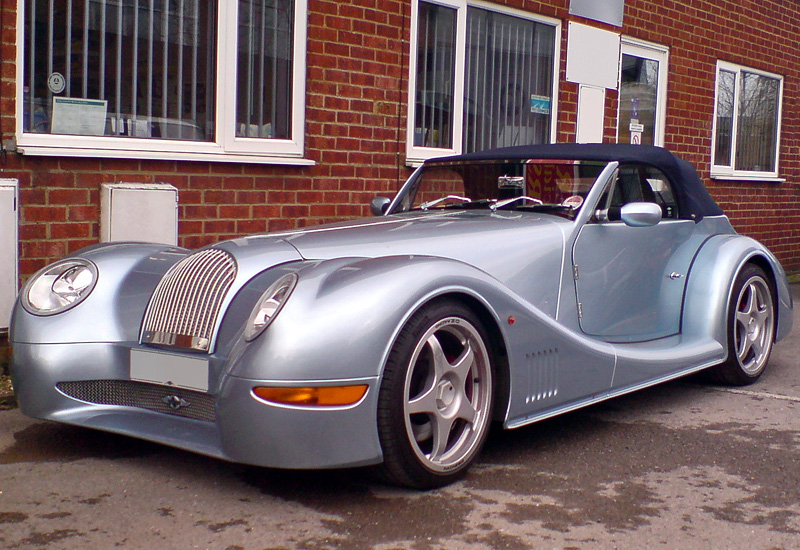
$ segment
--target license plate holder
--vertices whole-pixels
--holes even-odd
[[[208,392],[209,363],[207,358],[173,354],[156,351],[137,349],[130,349],[130,380],[184,388],[197,391]]]

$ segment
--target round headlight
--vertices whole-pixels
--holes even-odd
[[[29,312],[36,315],[51,315],[59,313],[77,305],[90,294],[97,280],[97,268],[92,262],[79,258],[73,258],[60,261],[44,269],[35,275],[27,285],[22,294],[21,304]]]
[[[271,285],[262,295],[258,301],[249,318],[245,329],[244,336],[247,341],[251,341],[261,334],[278,314],[294,288],[298,279],[297,275],[292,272],[281,277]]]

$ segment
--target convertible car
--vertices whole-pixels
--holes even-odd
[[[237,462],[276,468],[372,467],[388,482],[420,489],[442,486],[464,475],[476,459],[492,424],[515,428],[687,374],[705,371],[713,381],[740,385],[755,382],[766,367],[774,343],[790,332],[792,303],[785,273],[776,258],[759,242],[736,233],[691,166],[664,149],[645,146],[556,144],[507,148],[430,160],[417,169],[393,199],[379,197],[372,201],[373,218],[230,240],[193,251],[157,244],[119,243],[95,245],[44,268],[24,285],[14,309],[11,332],[13,382],[22,411],[29,416],[133,436]]]

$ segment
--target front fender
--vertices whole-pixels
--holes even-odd
[[[773,278],[775,285],[777,308],[777,323],[775,340],[779,341],[789,333],[792,327],[792,298],[786,275],[780,263],[765,246],[751,238],[739,235],[718,235],[710,238],[703,245],[693,261],[685,290],[682,333],[695,335],[699,334],[709,336],[727,348],[727,327],[728,305],[733,285],[737,275],[744,265],[751,261],[762,266]]]
[[[444,295],[468,296],[483,308],[486,320],[493,323],[507,353],[509,401],[498,405],[505,406],[505,420],[522,422],[533,412],[609,390],[615,358],[612,345],[587,338],[564,327],[482,271],[457,261],[437,257],[396,256],[370,259],[339,259],[299,266],[297,287],[275,320],[260,337],[246,345],[240,335],[230,354],[228,375],[234,378],[282,385],[332,381],[380,379],[384,365],[399,332],[413,314],[431,300]],[[557,284],[557,281],[538,281],[540,285]],[[542,390],[542,381],[549,383],[547,392]]]
[[[482,303],[497,318],[487,294],[500,294],[505,291],[497,281],[474,267],[450,259],[416,256],[395,256],[369,259],[354,258],[297,264],[299,278],[296,288],[276,319],[261,336],[252,342],[235,346],[231,354],[236,357],[229,374],[243,378],[279,381],[324,380],[378,376],[396,335],[410,316],[423,304],[436,296],[450,292],[466,293]]]
[[[28,313],[22,306],[18,297],[12,315],[10,342],[15,343],[75,343],[137,341],[141,321],[150,296],[164,273],[174,264],[188,254],[189,250],[165,245],[142,243],[109,243],[90,247],[70,256],[84,258],[93,262],[98,267],[98,280],[90,295],[75,307],[59,314],[48,316],[38,316]],[[22,289],[19,296],[27,292],[34,275]]]

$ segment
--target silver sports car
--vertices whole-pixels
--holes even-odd
[[[792,302],[784,270],[764,245],[738,234],[706,191],[693,167],[664,149],[644,146],[559,144],[510,148],[430,160],[418,168],[393,199],[378,197],[371,203],[375,218],[229,240],[195,251],[153,244],[116,243],[93,246],[44,268],[25,284],[14,311],[11,331],[13,383],[23,412],[33,417],[130,435],[241,463],[282,468],[324,468],[372,465],[388,482],[428,489],[457,480],[474,463],[494,420],[510,429],[701,370],[718,383],[749,384],[765,370],[773,344],[790,332]]]

